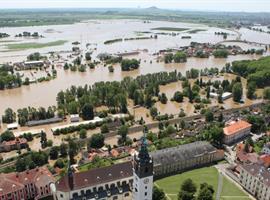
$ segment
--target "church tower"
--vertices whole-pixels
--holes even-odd
[[[134,156],[133,167],[133,178],[134,176],[133,185],[133,200],[152,200],[153,182],[153,163],[152,159],[149,154],[147,148],[147,141],[145,135],[144,135],[139,153],[139,154]]]

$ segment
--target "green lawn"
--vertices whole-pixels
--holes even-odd
[[[64,44],[68,41],[64,40],[59,40],[55,41],[46,43],[26,43],[10,44],[6,44],[5,46],[10,50],[20,50],[31,49],[47,47],[55,46],[59,46]]]
[[[214,187],[215,191],[217,190],[218,178],[218,172],[216,168],[212,167],[204,167],[206,168],[197,169],[180,174],[164,178],[157,181],[155,183],[158,187],[162,188],[169,198],[173,200],[177,200],[177,196],[181,186],[182,182],[188,178],[190,178],[196,183],[197,187],[197,192],[201,183],[206,182]],[[223,189],[221,195],[221,200],[249,200],[248,196],[242,191],[233,183],[226,178],[224,176],[223,183]]]

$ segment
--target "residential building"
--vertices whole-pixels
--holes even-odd
[[[243,139],[249,135],[250,133],[251,128],[251,124],[243,120],[238,120],[240,121],[234,121],[227,126],[223,128],[224,136],[223,142],[228,145],[233,144]]]
[[[159,150],[154,152],[150,153],[152,157],[154,165],[154,177],[160,177],[180,172],[199,167],[204,166],[209,164],[224,159],[224,150],[219,150],[214,147],[209,143],[204,141],[198,141],[193,143],[182,145],[176,147]]]
[[[42,198],[47,197],[52,195],[51,190],[51,185],[54,184],[54,179],[52,175],[48,170],[49,169],[45,168],[41,167],[42,168],[31,169],[33,170],[28,170],[24,172],[16,173],[15,172],[7,174],[0,174],[0,199],[3,200],[17,200],[22,199],[26,200],[31,199],[37,200]]]
[[[228,92],[224,92],[223,94],[222,92],[221,98],[223,101],[228,99],[232,97],[232,93]],[[218,93],[210,92],[210,97],[213,98],[218,99],[219,95]]]
[[[270,155],[270,142],[266,144],[265,144],[262,150],[262,153],[265,154]]]
[[[1,143],[0,144],[0,152],[8,152],[14,150],[19,150],[25,148],[29,147],[28,146],[27,141],[25,138],[15,138],[14,140],[8,141],[4,141]]]
[[[12,130],[17,129],[19,125],[17,124],[19,123],[14,122],[16,123],[7,124],[7,128],[8,130]]]
[[[260,200],[269,200],[270,198],[270,172],[262,165],[256,163],[254,164],[240,165],[240,170],[239,181],[243,187],[257,199]]]

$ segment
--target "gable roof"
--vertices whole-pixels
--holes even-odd
[[[131,177],[133,176],[132,163],[131,161],[123,163],[117,164],[107,167],[93,169],[85,172],[74,173],[73,176],[73,181],[74,187],[73,189],[75,190],[87,187],[95,186],[100,184],[118,180],[125,178]],[[63,176],[60,180],[56,182],[56,186],[57,190],[66,192],[71,191],[68,181],[68,175]]]

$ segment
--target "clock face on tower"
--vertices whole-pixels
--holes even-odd
[[[147,177],[144,181],[144,184],[148,184],[149,183],[149,179]]]

